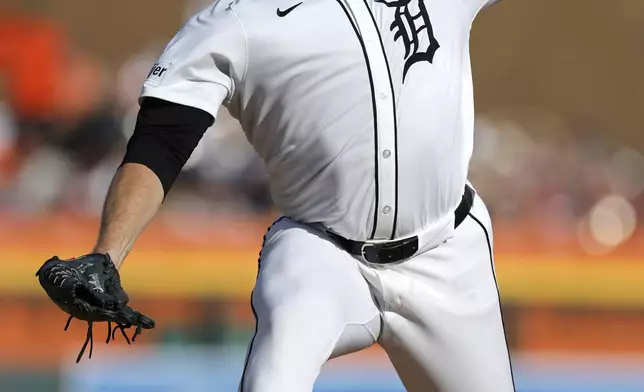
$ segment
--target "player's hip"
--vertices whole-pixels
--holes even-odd
[[[422,237],[423,241],[418,250],[426,250],[436,246],[448,238],[455,227],[459,225],[471,207],[472,201],[463,197],[473,198],[476,192],[470,187],[460,186],[461,192],[438,203],[433,201],[424,203],[420,200],[401,197],[398,203],[382,203],[373,194],[356,193],[339,196],[328,194],[322,197],[323,191],[314,199],[296,203],[281,200],[276,203],[282,214],[299,223],[310,225],[323,231],[336,234],[346,239],[359,242],[388,243],[407,239],[416,236]]]
[[[416,226],[416,230],[408,230],[412,233],[405,236],[400,236],[382,239],[354,239],[345,235],[331,227],[321,224],[321,229],[331,236],[340,248],[367,264],[378,266],[392,265],[404,262],[409,259],[441,245],[453,236],[456,229],[465,221],[473,206],[476,195],[476,191],[469,185],[465,185],[462,189],[462,193],[457,203],[440,214],[426,224]],[[388,222],[391,228],[391,233],[395,233],[396,220]],[[409,220],[404,223],[409,226]],[[383,223],[373,223],[381,225]]]

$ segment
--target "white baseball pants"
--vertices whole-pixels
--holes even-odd
[[[492,232],[489,214],[481,199],[477,195],[471,212],[449,240],[437,247],[398,264],[379,266],[366,265],[340,248],[322,231],[281,217],[267,232],[261,253],[258,278],[250,300],[257,321],[255,334],[250,345],[240,385],[240,392],[311,392],[323,364],[331,358],[363,349],[377,343],[384,348],[407,390],[411,392],[514,392],[508,349],[506,343],[492,258]]]

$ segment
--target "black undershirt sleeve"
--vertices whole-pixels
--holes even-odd
[[[180,172],[206,131],[214,122],[213,116],[203,110],[154,98],[145,98],[142,103],[138,115],[134,132],[128,143],[126,153],[121,165],[128,163],[138,163],[147,167],[157,175],[163,187],[164,193],[166,195]]]

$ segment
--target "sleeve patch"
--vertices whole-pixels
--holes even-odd
[[[161,62],[156,62],[150,70],[145,81],[145,84],[152,85],[159,85],[165,76],[172,65],[172,63]]]

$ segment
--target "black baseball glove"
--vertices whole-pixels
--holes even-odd
[[[44,263],[36,274],[42,287],[53,302],[66,313],[70,315],[63,330],[67,330],[73,317],[88,322],[87,337],[76,360],[78,364],[89,342],[90,346],[89,358],[91,358],[93,347],[93,339],[92,328],[94,322],[108,322],[108,334],[106,343],[115,338],[115,332],[119,329],[129,345],[130,340],[125,331],[131,327],[136,327],[132,340],[133,342],[143,329],[152,329],[155,325],[155,321],[128,306],[129,298],[122,287],[118,270],[107,254],[91,254],[69,260],[61,260],[55,256]],[[112,330],[112,322],[117,326]]]

